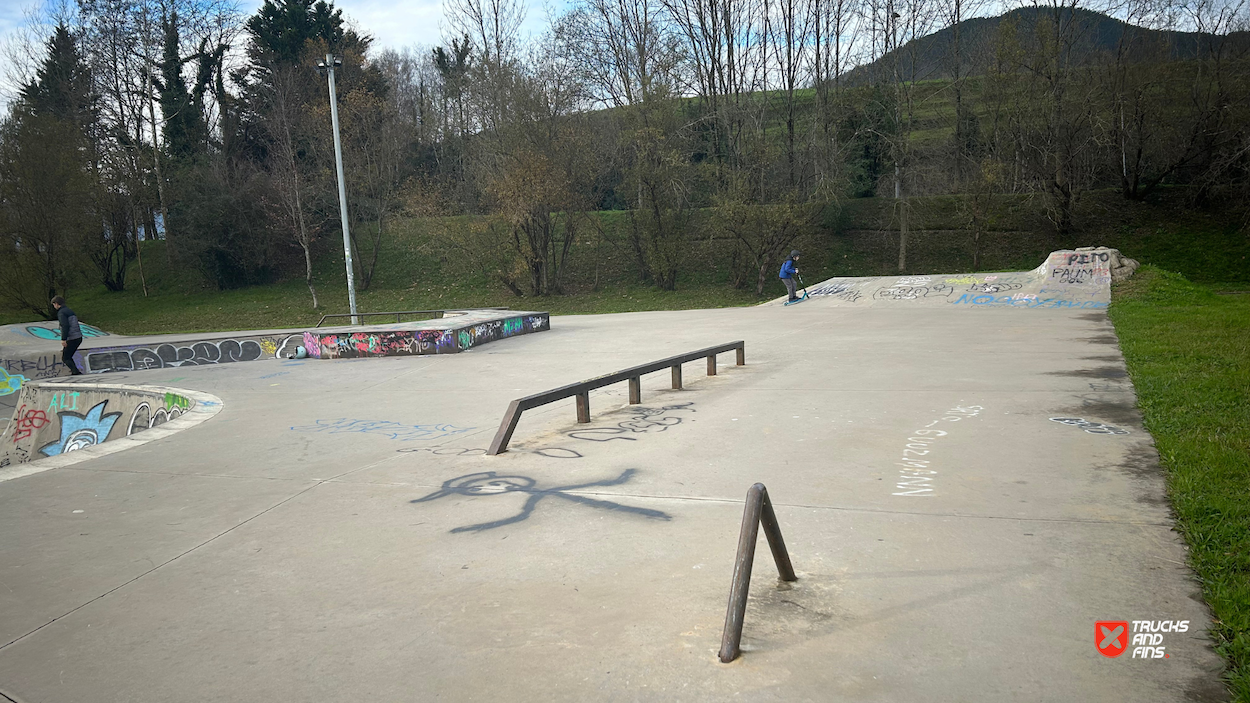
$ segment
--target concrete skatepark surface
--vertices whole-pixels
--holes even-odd
[[[81,324],[84,340],[74,359],[79,369],[88,374],[196,366],[290,358],[302,347],[310,357],[327,359],[384,356],[457,353],[489,342],[548,329],[547,313],[488,308],[440,311],[439,318],[379,324],[297,329],[257,330],[130,336],[111,334],[88,324]],[[62,362],[59,326],[54,320],[0,326],[0,415],[5,423],[18,406],[16,392],[26,383],[70,375],[70,369]],[[366,315],[361,321],[380,319]]]
[[[859,307],[825,296],[793,306],[555,318],[550,330],[448,356],[260,362],[108,374],[87,381],[162,386],[213,394],[225,407],[208,422],[135,448],[0,483],[0,692],[16,701],[594,700],[943,701],[1224,700],[1219,660],[1206,639],[1209,617],[1170,517],[1154,446],[1142,427],[1112,327],[1100,309],[898,304]],[[706,378],[699,362],[686,368],[686,391],[669,391],[667,373],[644,377],[642,405],[628,406],[625,383],[591,393],[591,424],[575,424],[572,399],[525,413],[507,454],[481,456],[511,398],[735,338],[746,340],[746,367],[722,359],[720,375]],[[766,547],[758,549],[741,657],[728,666],[716,662],[744,494],[756,480],[767,485],[800,580],[779,588]],[[1189,621],[1187,632],[1163,634],[1166,658],[1103,657],[1096,648],[1096,621]]]

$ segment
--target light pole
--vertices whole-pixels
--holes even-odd
[[[343,239],[351,321],[354,326],[360,324],[357,310],[347,210],[347,204],[337,106],[335,78],[335,68],[342,65],[341,59],[327,53],[324,60],[318,63],[318,70],[328,75],[329,95],[335,151],[341,221]]]

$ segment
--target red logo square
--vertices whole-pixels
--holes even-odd
[[[1095,644],[1098,650],[1102,655],[1112,658],[1120,656],[1126,650],[1129,640],[1129,623],[1125,621],[1096,621],[1095,626]]]

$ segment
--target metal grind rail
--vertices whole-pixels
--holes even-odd
[[[315,327],[319,328],[327,319],[334,318],[345,318],[375,316],[386,316],[395,315],[395,323],[400,323],[400,315],[413,315],[422,314],[433,315],[433,319],[443,318],[445,313],[454,310],[448,309],[441,309],[439,310],[421,310],[386,312],[366,312],[335,314],[331,314],[323,315]],[[496,307],[486,308],[457,309],[454,311],[470,310],[507,310],[510,308]]]
[[[759,525],[762,523],[781,581],[797,581],[766,487],[762,483],[756,483],[748,490],[741,528],[729,601],[719,656],[721,662],[728,663],[737,658],[740,652],[740,646]]]
[[[523,411],[571,397],[576,397],[577,423],[590,423],[589,391],[623,381],[629,381],[629,404],[641,404],[640,376],[667,368],[671,370],[672,388],[678,390],[682,388],[682,363],[707,358],[707,376],[717,375],[716,355],[736,349],[736,366],[745,365],[745,353],[744,340],[733,342],[686,353],[618,371],[613,373],[524,397],[512,401],[491,444],[488,455],[496,455],[505,452]]]

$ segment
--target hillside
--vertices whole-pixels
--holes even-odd
[[[1024,7],[997,16],[968,19],[957,25],[962,57],[962,76],[984,74],[992,64],[1004,25],[1012,26],[1023,53],[1037,51],[1039,25],[1053,26],[1057,11],[1071,67],[1098,65],[1113,61],[1120,54],[1130,63],[1164,60],[1187,60],[1219,50],[1243,52],[1250,48],[1250,32],[1237,32],[1223,36],[1205,33],[1159,30],[1133,25],[1104,14],[1081,9],[1054,10],[1040,7]],[[892,79],[896,55],[900,77],[905,81],[953,78],[956,27],[947,27],[907,43],[872,62],[855,67],[843,79],[849,85],[863,85]]]

